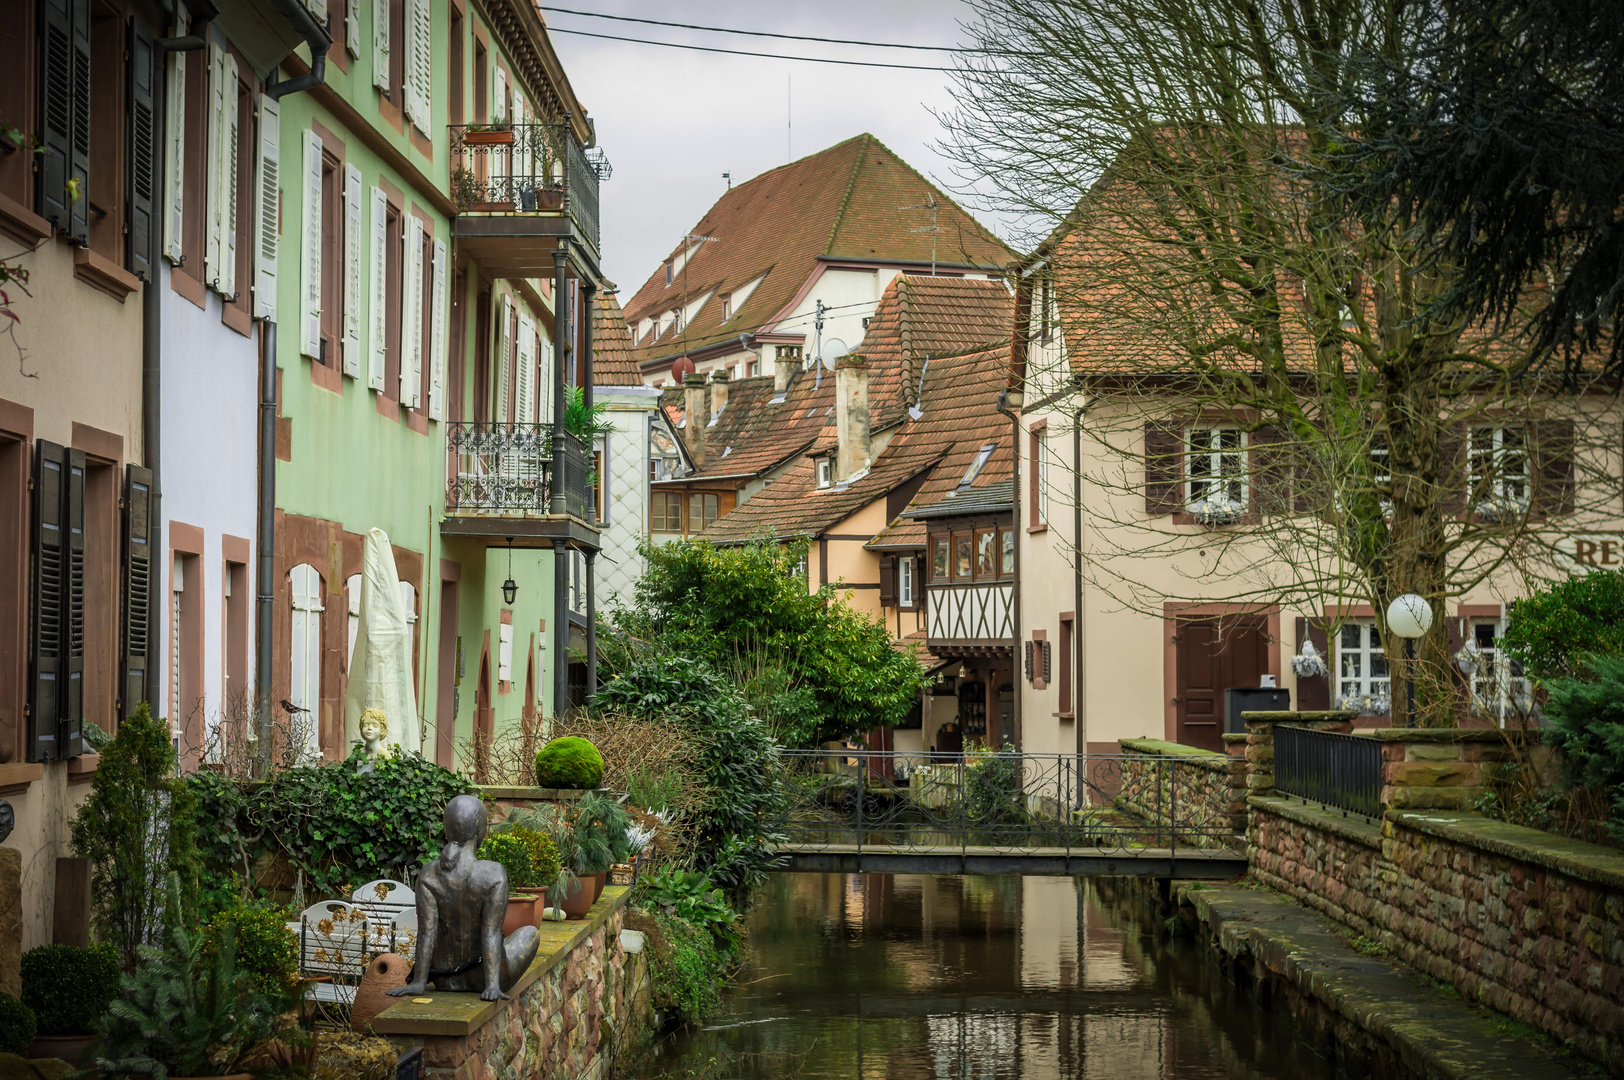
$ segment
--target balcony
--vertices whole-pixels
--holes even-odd
[[[460,246],[498,275],[540,277],[552,274],[552,254],[562,240],[587,247],[594,262],[599,252],[599,183],[609,176],[610,166],[600,150],[585,150],[566,123],[539,124],[450,126],[450,194],[458,212],[454,227]]]
[[[555,453],[551,425],[472,422],[447,423],[446,515],[441,535],[475,537],[506,543],[510,537],[516,546],[542,546],[558,538],[572,539],[588,547],[597,548],[593,489],[589,484],[589,458],[585,446],[572,435],[566,434],[560,451]],[[561,485],[566,513],[552,513],[552,495]]]

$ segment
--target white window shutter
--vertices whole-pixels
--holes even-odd
[[[362,0],[346,0],[345,29],[345,39],[346,51],[353,57],[359,57],[360,51],[359,5]]]
[[[371,231],[370,334],[368,385],[372,390],[384,392],[387,332],[387,196],[380,187],[374,186],[371,190],[371,206],[370,221]]]
[[[509,344],[510,309],[511,298],[503,293],[499,307],[494,355],[497,384],[497,391],[493,399],[497,411],[494,419],[497,424],[507,423],[509,410],[510,379]]]
[[[322,228],[322,143],[318,133],[307,129],[304,133],[304,173],[302,217],[301,353],[314,359],[320,359],[321,329]]]
[[[540,405],[540,423],[552,423],[553,346],[544,331],[538,332],[539,346],[539,362],[537,375],[538,389],[538,397]]]
[[[225,52],[219,45],[211,42],[209,52],[208,84],[209,102],[207,125],[205,216],[205,252],[204,281],[211,287],[217,286],[221,278],[222,204],[222,166],[224,154]]]
[[[422,244],[423,236],[421,219],[409,214],[406,219],[407,227],[404,231],[404,247],[401,314],[402,324],[400,337],[402,352],[399,387],[399,402],[410,408],[418,408],[420,403],[422,360],[422,293],[423,273]]]
[[[506,122],[508,113],[506,98],[507,82],[505,71],[499,66],[493,65],[493,92],[491,112],[493,122],[498,123]]]
[[[432,41],[432,25],[429,0],[406,0],[405,25],[406,37],[404,105],[408,119],[422,131],[427,131],[429,123]]]
[[[236,279],[237,259],[238,184],[239,116],[237,105],[239,70],[236,58],[227,55],[225,70],[225,121],[222,148],[225,160],[222,172],[222,197],[221,201],[222,223],[220,292],[229,299],[236,299],[238,284]]]
[[[319,754],[319,718],[321,710],[321,614],[324,610],[321,594],[321,578],[312,565],[301,563],[293,568],[291,575],[292,610],[291,614],[290,697],[292,705],[307,711],[295,715],[306,728],[306,750]]]
[[[257,181],[255,249],[254,317],[262,319],[275,318],[277,298],[279,207],[279,102],[262,95],[259,100],[259,150],[256,176]]]
[[[353,378],[359,378],[361,363],[361,280],[363,260],[362,219],[362,175],[356,166],[349,164],[346,168],[344,254],[343,374]]]
[[[185,193],[183,179],[185,155],[184,122],[185,113],[186,54],[176,52],[168,54],[166,98],[167,111],[166,132],[167,141],[165,174],[169,184],[165,209],[165,255],[173,264],[179,264],[183,258],[184,202]],[[176,3],[174,30],[176,37],[185,37],[189,32],[189,14],[184,4]]]
[[[447,284],[446,278],[448,249],[444,239],[435,239],[433,248],[430,325],[430,352],[431,374],[428,410],[429,418],[436,421],[444,419],[448,339]]]
[[[372,0],[373,35],[374,39],[373,68],[373,85],[387,92],[390,86],[390,55],[391,51],[390,30],[390,0]]]
[[[527,315],[521,314],[519,320],[515,382],[517,397],[516,422],[522,424],[531,424],[535,422],[534,379],[534,324]]]

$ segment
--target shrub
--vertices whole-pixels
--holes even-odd
[[[25,1055],[29,1045],[34,1041],[37,1032],[36,1017],[32,1009],[12,995],[0,992],[0,1053]]]
[[[519,828],[512,831],[528,848],[535,888],[547,886],[556,878],[560,868],[560,856],[558,846],[550,834],[542,830],[527,828]]]
[[[189,895],[195,895],[199,857],[195,841],[194,798],[188,785],[176,775],[176,757],[167,725],[153,719],[144,701],[121,723],[115,737],[100,744],[101,758],[88,796],[71,824],[72,851],[92,863],[92,904],[97,936],[114,944],[122,969],[133,970],[138,958],[137,947],[157,941],[160,931],[165,877],[178,873]]]
[[[610,865],[624,860],[629,853],[629,846],[625,833],[631,820],[616,799],[603,793],[595,792],[581,797],[574,806],[569,842],[570,870],[581,876],[606,872]]]
[[[537,753],[535,771],[537,785],[546,788],[585,790],[598,788],[602,781],[604,766],[603,759],[597,748],[584,738],[568,736],[551,741]]]
[[[1624,773],[1624,656],[1600,656],[1589,659],[1583,673],[1590,678],[1556,678],[1545,684],[1549,697],[1545,709],[1545,741],[1559,751],[1563,764],[1563,782],[1570,789],[1587,789],[1601,793],[1612,807],[1607,831],[1617,840],[1624,841]]]
[[[640,884],[642,902],[682,918],[695,926],[704,928],[711,933],[716,949],[726,957],[731,957],[739,943],[738,916],[708,876],[694,871],[670,870],[654,873],[644,878]]]
[[[541,884],[534,865],[530,846],[517,831],[489,835],[481,845],[478,852],[478,858],[497,862],[505,868],[510,891],[534,888]]]
[[[1559,582],[1545,590],[1510,602],[1507,627],[1501,645],[1514,658],[1521,661],[1529,675],[1542,681],[1565,676],[1583,676],[1588,658],[1624,653],[1624,571],[1598,570]]]
[[[38,1022],[38,1034],[48,1036],[69,1036],[89,1034],[119,994],[119,955],[109,943],[82,947],[48,943],[30,950],[21,958],[22,1002],[30,1008]]]
[[[655,910],[632,913],[627,919],[627,926],[644,932],[648,936],[651,976],[655,1006],[673,1012],[684,1021],[700,1022],[715,1013],[720,1004],[720,992],[729,963],[727,957],[718,949],[710,932],[671,912]]]
[[[298,935],[286,925],[288,914],[280,908],[254,905],[240,901],[216,914],[205,931],[205,956],[209,958],[216,956],[224,929],[229,923],[234,929],[237,967],[254,977],[267,997],[285,1007],[293,1007],[297,1000],[299,953],[300,947]]]

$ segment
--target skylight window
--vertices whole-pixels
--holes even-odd
[[[995,444],[987,444],[980,448],[975,458],[967,470],[959,486],[961,489],[970,487],[973,483],[989,459],[995,447]]]

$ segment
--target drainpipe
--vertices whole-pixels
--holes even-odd
[[[1012,698],[1013,715],[1012,719],[1015,731],[1014,745],[1018,752],[1023,746],[1021,695],[1019,691],[1020,670],[1022,651],[1021,624],[1021,543],[1014,544],[1015,561],[1012,594]],[[1014,506],[1012,528],[1019,530],[1020,488],[1020,410],[1024,403],[1024,390],[1017,388],[1007,388],[1000,391],[995,406],[997,411],[1010,419],[1012,427],[1012,491]]]
[[[1083,517],[1081,501],[1082,468],[1081,449],[1081,430],[1087,407],[1086,403],[1077,407],[1073,415],[1074,534],[1076,564],[1074,570],[1074,622],[1073,626],[1074,672],[1073,682],[1076,753],[1084,756],[1087,752],[1087,729],[1084,660],[1085,621],[1083,605],[1082,566],[1082,539]]]
[[[258,587],[255,622],[255,703],[261,752],[268,757],[272,737],[274,644],[275,550],[274,516],[276,497],[277,324],[275,316],[261,321],[260,394],[259,407],[258,514],[256,545]],[[279,69],[271,69],[264,94],[274,100],[323,84],[330,38],[303,5],[294,0],[277,0],[277,7],[309,45],[312,57],[310,73],[290,80],[279,80]]]

